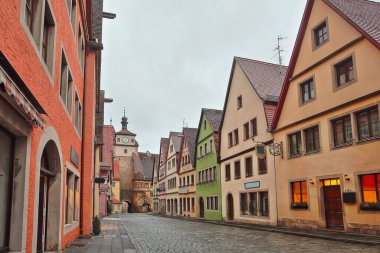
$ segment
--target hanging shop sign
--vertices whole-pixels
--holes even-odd
[[[257,143],[256,147],[255,148],[256,152],[256,156],[260,159],[264,159],[266,156],[266,151],[265,144],[261,143]]]

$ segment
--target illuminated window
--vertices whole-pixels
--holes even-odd
[[[380,173],[376,174],[372,174],[364,175],[360,176],[361,185],[362,197],[363,202],[371,203],[372,202],[380,202]]]
[[[308,198],[307,191],[306,181],[296,181],[298,182],[293,182],[291,183],[292,191],[292,202],[295,203],[306,203],[308,202]]]

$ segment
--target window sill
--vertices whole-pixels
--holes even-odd
[[[379,140],[380,140],[380,135],[376,136],[364,138],[358,141],[357,144],[360,144],[372,141]]]
[[[304,153],[304,156],[307,156],[317,154],[322,152],[322,149],[317,149],[319,150],[315,150]]]
[[[333,92],[335,92],[345,88],[350,85],[355,83],[356,82],[357,82],[356,76],[354,79],[347,82],[338,86],[338,85],[335,80],[335,84]]]
[[[236,177],[233,179],[237,180],[241,179],[241,177]]]
[[[269,215],[266,216],[260,215],[244,214],[240,214],[240,218],[244,218],[257,219],[267,220],[269,219]]]
[[[288,155],[288,159],[294,159],[302,157],[302,154],[297,154],[293,155]]]
[[[344,143],[339,145],[335,145],[331,147],[332,150],[339,149],[352,146],[353,144],[353,142],[346,142],[348,143]]]
[[[316,101],[316,97],[313,98],[306,101],[301,101],[299,105],[301,107],[313,102]]]
[[[259,172],[258,175],[265,175],[269,172],[266,171],[264,172],[259,173],[261,172]]]

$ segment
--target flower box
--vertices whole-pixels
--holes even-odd
[[[376,211],[380,211],[380,202],[364,202],[360,204],[360,209],[363,210]]]
[[[308,203],[306,202],[295,202],[291,203],[291,209],[308,209]]]

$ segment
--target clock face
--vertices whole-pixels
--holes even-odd
[[[129,141],[130,140],[126,137],[125,137],[121,140],[125,143],[128,143]]]

